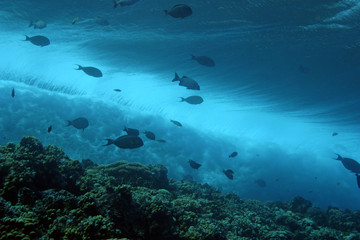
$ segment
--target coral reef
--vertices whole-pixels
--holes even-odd
[[[234,194],[223,194],[206,184],[202,185],[188,181],[176,181],[167,178],[167,169],[161,165],[145,166],[141,164],[122,161],[106,165],[98,165],[87,158],[81,162],[69,159],[62,150],[54,146],[43,146],[35,137],[24,137],[18,145],[11,143],[0,147],[0,239],[125,239],[200,240],[251,239],[360,239],[360,211],[350,211],[330,207],[325,211],[313,206],[311,202],[297,196],[290,202],[278,202],[264,203],[253,200],[243,200]]]

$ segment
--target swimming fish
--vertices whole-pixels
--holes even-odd
[[[236,152],[234,152],[230,154],[229,157],[229,158],[233,158],[237,156],[239,154]]]
[[[32,21],[30,21],[30,23],[28,27],[32,27],[33,25],[34,29],[42,29],[46,27],[47,25],[44,21],[40,20],[34,22]]]
[[[134,4],[140,0],[115,0],[113,1],[114,3],[114,8],[116,8],[119,4],[121,7],[125,6],[129,6]]]
[[[202,166],[202,165],[192,160],[189,160],[190,167],[195,168],[193,169],[197,169]]]
[[[254,181],[257,185],[263,188],[266,187],[266,182],[262,179],[258,179]]]
[[[89,126],[89,123],[87,119],[82,117],[78,118],[74,120],[70,121],[68,119],[68,125],[66,126],[70,126],[71,125],[78,129],[83,129],[83,130]]]
[[[122,91],[119,89],[113,89],[113,91],[120,92]]]
[[[95,23],[102,26],[108,26],[109,24],[108,20],[102,17],[98,16],[97,16],[95,20]]]
[[[149,131],[145,131],[145,133],[144,131],[145,135],[148,139],[155,140],[155,134],[153,132]]]
[[[205,56],[197,56],[197,57],[193,55],[190,55],[193,57],[190,59],[195,60],[200,64],[204,66],[210,67],[214,67],[215,65],[215,64],[214,60],[209,57]]]
[[[233,176],[234,172],[230,169],[226,170],[223,170],[223,173],[231,180],[233,180]]]
[[[13,87],[11,94],[12,98],[16,97],[15,96],[15,91]]]
[[[52,128],[51,124],[48,128],[48,132],[49,134],[52,130]]]
[[[172,82],[179,81],[179,86],[185,86],[187,89],[200,90],[200,87],[198,83],[194,80],[186,76],[183,76],[181,79],[175,71],[175,76]]]
[[[337,136],[338,134],[339,133],[336,132],[332,133],[332,136]]]
[[[184,18],[190,16],[192,13],[192,9],[188,6],[184,4],[178,4],[174,6],[169,10],[164,10],[165,14],[168,15],[169,15],[175,18]]]
[[[23,41],[30,41],[32,44],[43,47],[44,46],[46,46],[50,44],[50,41],[47,37],[39,35],[31,37],[29,37],[26,35],[25,34],[26,39]]]
[[[181,101],[179,102],[184,102],[184,101],[190,104],[197,105],[197,104],[201,104],[203,102],[203,98],[199,96],[192,96],[185,98],[181,97]]]
[[[103,146],[107,146],[113,144],[118,147],[120,148],[129,149],[139,148],[139,147],[143,146],[143,142],[141,138],[137,136],[131,135],[124,135],[114,140],[112,139],[104,139],[108,141],[108,143]]]
[[[127,134],[128,135],[138,136],[139,134],[139,130],[131,128],[124,127],[123,132],[124,130]]]
[[[172,123],[180,127],[182,127],[182,124],[179,122],[175,120],[170,120]]]
[[[160,139],[159,140],[155,140],[162,143],[166,143],[166,140]]]
[[[89,66],[87,67],[81,67],[83,66],[76,64],[78,65],[78,69],[74,69],[77,70],[81,70],[88,75],[94,77],[98,78],[103,76],[101,71],[98,69],[94,67]]]
[[[339,156],[334,160],[340,160],[344,166],[344,167],[352,172],[357,173],[355,174],[360,174],[360,164],[355,160],[348,158],[344,158],[342,157],[338,154],[335,155]]]
[[[356,174],[357,182],[358,188],[360,188],[360,175],[358,174]]]
[[[73,25],[78,21],[79,17],[75,17],[72,21],[72,25]]]

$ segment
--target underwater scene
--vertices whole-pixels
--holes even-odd
[[[0,239],[170,239],[174,240],[275,239],[360,239],[360,8],[360,2],[353,0],[323,0],[311,1],[289,0],[150,0],[0,0],[0,7],[0,197]]]

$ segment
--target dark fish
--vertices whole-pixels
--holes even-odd
[[[40,20],[34,22],[32,21],[30,21],[30,23],[28,27],[32,27],[33,25],[34,29],[42,29],[46,27],[46,23],[44,21]]]
[[[175,76],[172,82],[179,81],[179,86],[185,86],[187,89],[200,90],[200,87],[196,81],[186,76],[183,76],[181,79],[175,71]]]
[[[336,132],[332,133],[332,136],[337,136],[338,134],[339,133]]]
[[[113,91],[120,92],[122,91],[119,89],[113,89]]]
[[[134,4],[140,0],[115,0],[113,1],[114,3],[114,8],[116,8],[119,4],[121,7],[125,6],[129,6]]]
[[[13,87],[11,95],[13,99],[15,96],[15,91]]]
[[[182,127],[182,124],[179,122],[175,120],[170,120],[172,123],[180,127]]]
[[[298,71],[305,74],[309,73],[311,70],[310,68],[303,65],[299,65],[298,67]]]
[[[149,131],[146,131],[144,132],[147,138],[153,140],[155,140],[155,134],[153,132]]]
[[[103,26],[108,26],[109,24],[108,20],[102,17],[98,17],[100,16],[96,17],[95,22],[97,24]]]
[[[195,168],[193,169],[197,169],[202,166],[202,165],[192,160],[189,160],[190,167]]]
[[[98,78],[103,76],[101,71],[98,69],[94,67],[88,66],[90,67],[83,67],[77,64],[78,65],[78,69],[75,70],[81,70],[88,75],[93,77],[97,77]]]
[[[229,158],[233,158],[237,156],[239,154],[236,152],[234,152],[230,154],[229,157]]]
[[[169,10],[164,10],[165,14],[168,15],[169,15],[175,18],[184,18],[190,16],[192,13],[192,9],[188,6],[184,4],[178,4],[174,6]]]
[[[357,182],[358,188],[360,188],[360,175],[358,174],[356,174]]]
[[[263,188],[266,187],[266,182],[262,179],[258,179],[254,181],[257,185]]]
[[[185,98],[181,97],[181,102],[185,102],[184,101],[190,104],[197,105],[197,104],[201,104],[203,102],[203,98],[199,96],[192,96]]]
[[[360,164],[355,160],[348,158],[344,158],[339,155],[339,154],[335,154],[339,157],[336,158],[336,160],[340,160],[346,169],[351,170],[349,171],[353,172],[357,174],[360,174]]]
[[[120,148],[129,149],[139,148],[139,147],[143,146],[143,142],[141,138],[137,136],[131,135],[124,135],[114,140],[112,139],[105,139],[109,142],[103,146],[107,146],[113,144]]]
[[[52,128],[51,124],[48,128],[48,132],[49,134],[52,130]]]
[[[44,46],[46,46],[50,44],[50,40],[47,37],[38,35],[37,36],[29,37],[25,35],[26,39],[23,41],[30,41],[32,44],[43,47]]]
[[[231,180],[233,180],[233,176],[234,172],[230,169],[226,170],[223,170],[223,173]]]
[[[78,129],[83,129],[83,130],[89,126],[89,123],[87,119],[82,117],[78,118],[74,120],[70,121],[68,119],[68,125],[66,126],[70,126],[71,125]]]
[[[213,61],[210,57],[204,56],[197,56],[197,57],[193,55],[190,56],[192,56],[192,60],[196,60],[199,64],[209,67],[214,67],[215,65],[214,59]]]
[[[127,134],[128,135],[138,136],[139,134],[139,130],[131,128],[124,127],[123,132],[124,130]]]
[[[166,143],[166,141],[162,139],[160,139],[156,141],[163,143]]]

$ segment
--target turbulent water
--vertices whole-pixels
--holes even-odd
[[[207,183],[228,192],[236,192],[240,197],[264,200],[289,200],[298,194],[325,208],[330,205],[344,208],[359,209],[360,194],[355,175],[343,167],[340,161],[335,161],[336,154],[360,160],[359,142],[359,91],[360,61],[359,22],[360,4],[356,1],[321,0],[317,1],[284,0],[182,1],[192,8],[192,16],[177,19],[163,13],[179,2],[163,0],[141,0],[131,6],[113,8],[112,0],[47,1],[43,0],[24,1],[2,0],[0,4],[0,50],[0,118],[1,144],[19,141],[23,135],[34,135],[45,144],[54,144],[62,148],[71,158],[82,159],[89,158],[100,163],[109,163],[123,159],[143,163],[163,163],[169,170],[169,175],[175,179],[190,178],[201,183]],[[124,126],[140,129],[144,146],[137,149],[120,149],[113,145],[104,147],[106,138],[116,138],[123,134]],[[175,72],[195,79],[201,87],[200,91],[188,90],[172,81]],[[103,78],[94,78],[76,70],[77,65],[98,67],[103,72]],[[41,35],[49,37],[51,44],[42,48],[24,40],[25,36]],[[67,126],[66,120],[71,120],[85,116],[91,125],[83,131]],[[215,67],[203,66],[191,59],[191,54],[208,56],[215,60]],[[179,101],[181,97],[186,97],[199,94],[205,101],[199,105],[192,105]],[[45,29],[28,28],[31,20],[44,20],[47,24]],[[143,131],[153,131],[158,139],[165,139],[166,143],[149,140],[144,136]],[[192,169],[188,162],[189,158],[203,165],[198,170]],[[222,172],[227,169],[234,170],[234,179],[230,180]],[[109,25],[104,26],[97,23],[99,17],[107,20]],[[176,126],[169,120],[178,120],[184,127]],[[240,153],[234,158],[227,158],[234,151]],[[264,180],[267,186],[259,186],[259,179]],[[46,132],[50,124],[53,129],[51,133]],[[14,87],[15,97],[10,96]],[[77,17],[76,24],[71,23]]]

